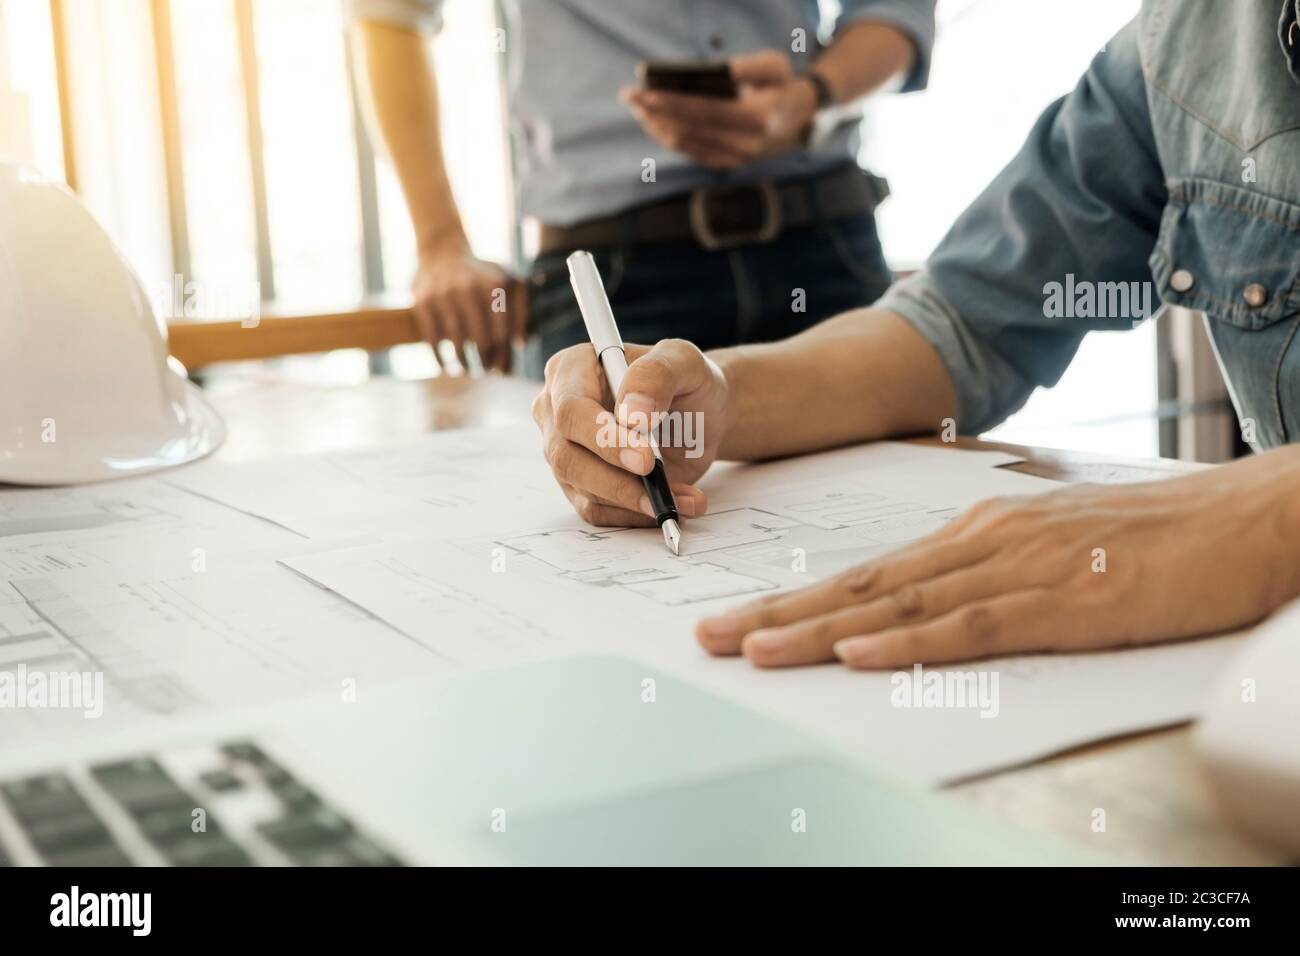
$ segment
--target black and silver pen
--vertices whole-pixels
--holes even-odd
[[[628,367],[622,341],[599,272],[591,255],[585,251],[576,251],[567,258],[571,281],[586,328],[608,382],[612,395],[618,396]],[[651,428],[648,432],[649,445],[654,457],[654,466],[649,474],[642,476],[642,482],[667,546],[676,555],[680,554],[681,536],[679,518],[658,444]]]

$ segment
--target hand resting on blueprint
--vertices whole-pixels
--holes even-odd
[[[1300,446],[1290,446],[1204,472],[1139,485],[1067,487],[1040,495],[984,502],[924,539],[816,585],[764,598],[698,624],[697,639],[713,655],[742,654],[757,666],[776,667],[838,660],[854,668],[885,668],[1043,650],[1075,651],[1173,640],[1246,627],[1300,594]],[[627,348],[631,364],[620,396],[608,396],[590,345],[562,351],[547,365],[546,386],[533,408],[556,479],[581,516],[594,524],[649,525],[637,477],[651,466],[648,449],[611,447],[599,439],[601,414],[615,406],[622,422],[633,408],[700,413],[705,424],[702,454],[690,459],[673,447],[664,451],[679,508],[684,515],[702,515],[707,502],[694,484],[715,458],[759,458],[920,430],[917,423],[951,414],[946,374],[931,351],[895,317],[876,313],[870,322],[832,320],[819,331],[776,345],[705,354],[681,340]],[[839,375],[831,366],[837,356],[853,363],[858,347],[893,358],[874,375]],[[779,350],[785,376],[774,376],[761,350]],[[817,362],[803,362],[795,350],[826,349]],[[877,391],[855,395],[836,382]],[[796,361],[816,371],[805,376]]]
[[[810,587],[772,596],[698,623],[697,638],[711,654],[743,654],[757,666],[774,667],[838,660],[853,668],[875,669],[1045,650],[1080,651],[1207,635],[1254,624],[1300,593],[1300,567],[1294,542],[1300,529],[1300,446],[1166,481],[1116,486],[1077,485],[1039,495],[984,501],[934,533],[899,550]]]

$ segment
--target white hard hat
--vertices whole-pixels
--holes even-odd
[[[225,425],[168,353],[165,326],[155,313],[139,281],[108,236],[74,194],[28,167],[0,163],[0,482],[33,485],[70,484],[145,473],[197,459],[216,449],[225,437]]]

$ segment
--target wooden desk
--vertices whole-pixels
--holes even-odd
[[[1018,769],[995,773],[951,788],[952,793],[1029,830],[1051,833],[1136,863],[1237,865],[1287,862],[1280,853],[1253,844],[1229,829],[1214,809],[1191,752],[1188,728],[1179,727],[1088,745]],[[322,387],[287,382],[265,366],[247,366],[215,381],[208,392],[230,426],[230,438],[217,457],[228,461],[282,454],[356,448],[410,437],[432,430],[526,421],[537,384],[493,376],[478,379],[446,378],[414,382],[375,379],[363,385]],[[1027,459],[1013,469],[1061,481],[1120,482],[1180,474],[1186,466],[1170,461],[1112,461],[1097,456],[964,439],[961,446],[1004,449]],[[1092,833],[1093,809],[1105,809],[1107,832]]]

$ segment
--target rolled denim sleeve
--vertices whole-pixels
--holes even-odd
[[[876,305],[901,315],[931,343],[947,366],[959,400],[961,431],[974,434],[996,425],[1025,403],[1035,387],[1056,384],[1088,330],[1133,328],[1129,317],[1085,318],[1062,317],[1046,306],[1049,283],[1151,283],[1149,259],[1154,247],[1167,194],[1153,136],[1136,42],[1136,24],[1130,24],[1098,55],[1076,88],[1042,114],[1019,153],[959,218],[919,274],[894,286]]]
[[[372,21],[406,28],[419,33],[432,34],[441,30],[443,0],[346,0],[346,11],[349,22]]]
[[[935,36],[935,0],[842,0],[840,13],[833,28],[836,34],[853,23],[864,21],[875,21],[893,26],[912,40],[916,53],[912,68],[899,92],[910,92],[923,89],[927,85]]]

